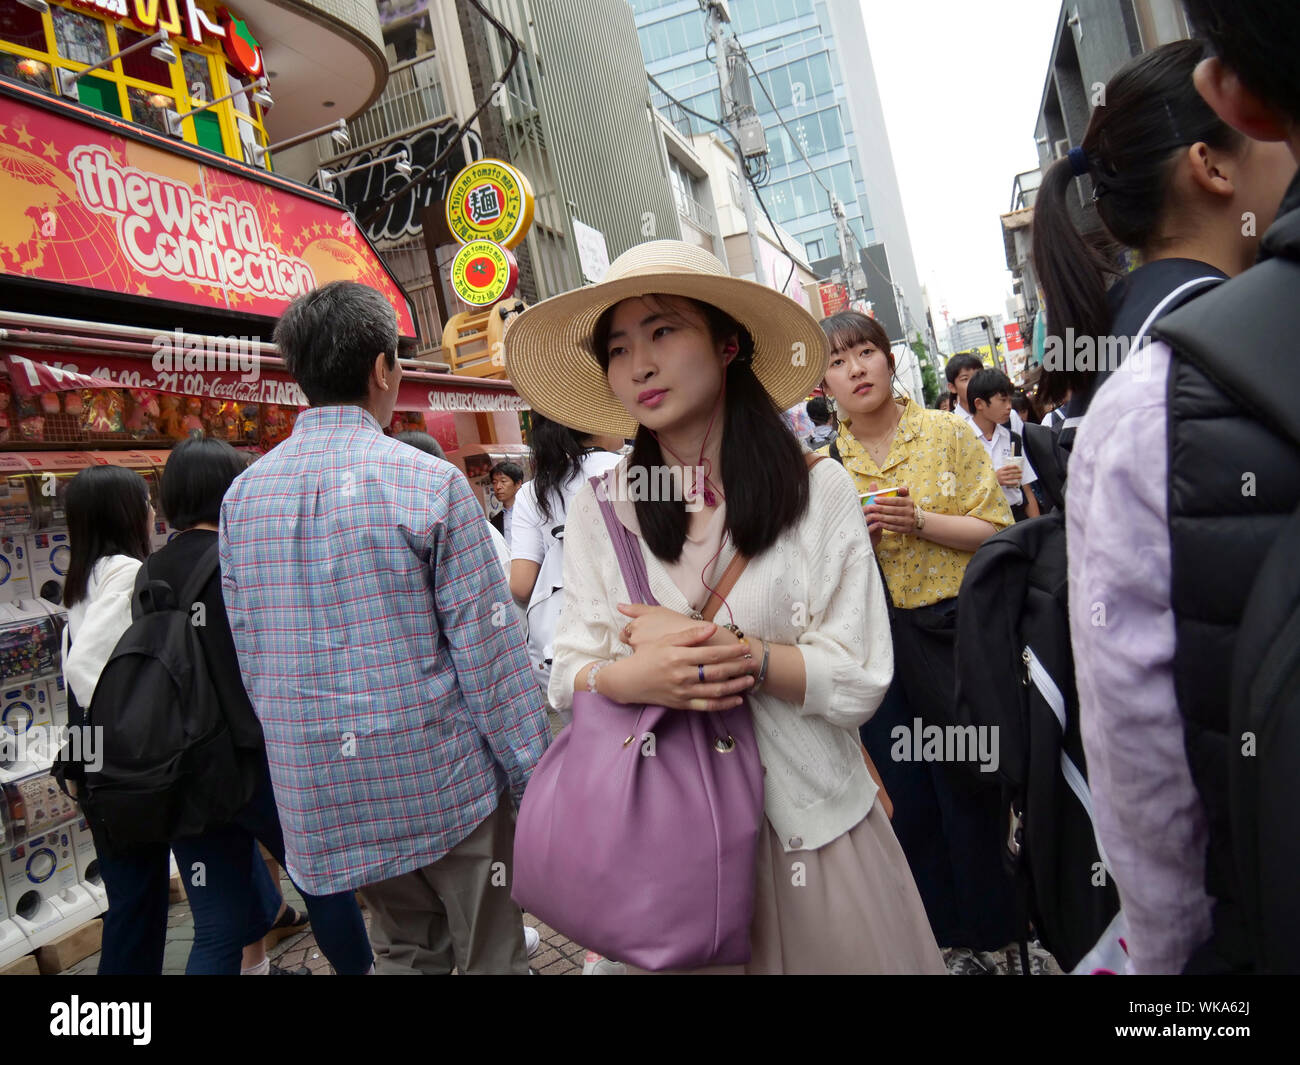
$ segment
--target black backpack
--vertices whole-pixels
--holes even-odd
[[[1255,577],[1238,628],[1232,669],[1229,729],[1228,803],[1240,898],[1258,972],[1295,972],[1300,954],[1300,834],[1295,827],[1300,801],[1300,569],[1295,558],[1300,539],[1299,505],[1281,528]],[[1275,256],[1251,269],[1249,288],[1238,282],[1235,301],[1220,317],[1167,321],[1158,331],[1177,349],[1177,357],[1191,362],[1260,423],[1300,448],[1300,400],[1287,367],[1300,323],[1294,294],[1300,289],[1300,224],[1291,218],[1289,232],[1278,237]],[[1264,246],[1273,244],[1271,229]]]
[[[1123,933],[1119,899],[1096,837],[1079,725],[1078,702],[1069,629],[1065,515],[1059,511],[1009,527],[982,544],[966,568],[957,613],[957,720],[960,725],[998,729],[999,774],[1007,811],[1004,855],[1016,878],[1025,915],[1064,971],[1123,970],[1124,956],[1118,942]]]
[[[149,579],[147,561],[141,566],[132,603],[133,621],[115,647],[98,680],[84,723],[100,731],[101,768],[84,771],[79,796],[85,814],[112,853],[142,844],[170,842],[228,822],[252,797],[252,779],[235,747],[211,678],[191,609],[218,568],[218,545],[214,543],[204,554],[178,597],[167,582]]]

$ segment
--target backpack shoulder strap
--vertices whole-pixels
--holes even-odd
[[[1287,339],[1300,334],[1300,302],[1295,299],[1300,287],[1300,262],[1278,257],[1266,261],[1162,318],[1150,331],[1170,344],[1180,356],[1193,364],[1242,407],[1257,414],[1259,420],[1300,447],[1300,402],[1295,377],[1285,372],[1290,353]]]
[[[213,542],[199,559],[193,572],[181,590],[178,600],[178,606],[183,610],[187,610],[201,598],[204,589],[212,577],[219,569],[219,542]]]
[[[1157,303],[1143,323],[1133,341],[1132,347],[1136,350],[1146,338],[1156,321],[1164,315],[1173,311],[1189,300],[1191,296],[1196,290],[1221,284],[1224,279],[1214,275],[1208,275],[1189,280],[1178,286]]]

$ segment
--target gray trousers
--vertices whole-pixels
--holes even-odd
[[[371,939],[376,957],[376,973],[382,975],[448,975],[454,967],[462,974],[528,974],[521,909],[511,900],[511,871],[514,837],[514,813],[508,796],[503,794],[496,809],[453,849],[431,865],[361,888],[361,893],[372,915]]]

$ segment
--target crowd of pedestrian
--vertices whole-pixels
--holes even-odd
[[[970,353],[951,358],[939,409],[926,409],[897,386],[891,341],[877,320],[851,310],[818,321],[782,293],[731,276],[713,255],[682,241],[648,241],[616,258],[603,281],[526,309],[505,333],[507,374],[531,408],[532,470],[510,461],[491,467],[496,519],[430,436],[387,436],[402,375],[394,310],[373,288],[337,281],[294,301],[277,325],[276,344],[309,401],[288,439],[252,464],[221,441],[192,438],[171,453],[160,502],[179,536],[150,556],[151,505],[140,477],[112,466],[82,471],[66,493],[71,544],[64,665],[73,724],[114,712],[99,688],[140,623],[142,595],[202,616],[194,644],[224,718],[220,791],[170,835],[122,846],[103,785],[69,760],[59,766],[66,788],[87,801],[108,895],[101,973],[161,971],[169,851],[207,876],[186,883],[197,929],[187,972],[266,974],[265,933],[310,924],[337,973],[527,973],[530,948],[521,908],[571,892],[588,908],[559,930],[589,948],[587,972],[983,973],[1041,931],[1006,864],[1017,839],[998,774],[942,752],[914,758],[930,735],[958,731],[958,602],[971,561],[1029,521],[1066,523],[1071,642],[1080,730],[1099,850],[1120,894],[1130,972],[1243,971],[1278,966],[1261,936],[1295,900],[1245,867],[1237,717],[1242,626],[1263,608],[1253,575],[1276,566],[1300,499],[1300,400],[1284,361],[1300,329],[1300,77],[1300,11],[1284,0],[1187,0],[1200,39],[1155,48],[1116,73],[1079,146],[1047,170],[1035,209],[1034,251],[1056,350],[1132,337],[1114,366],[1049,364],[1033,397]],[[670,851],[606,860],[602,842],[664,818],[679,817]],[[1067,204],[1080,184],[1110,236],[1142,264],[1129,272],[1079,233]],[[287,906],[267,873],[258,845],[282,863],[307,904],[305,916]],[[1042,492],[1049,461],[1056,486],[1068,461],[1068,506]],[[186,748],[187,765],[216,766],[214,740]],[[802,439],[781,415],[813,394]],[[733,841],[718,821],[749,816],[758,831]],[[667,924],[659,900],[683,903],[693,918]],[[1251,834],[1261,867],[1274,835]],[[553,882],[513,882],[525,864]],[[1287,764],[1274,746],[1260,766]]]

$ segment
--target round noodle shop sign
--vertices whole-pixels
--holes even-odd
[[[449,229],[463,244],[485,239],[505,248],[512,248],[522,241],[532,222],[535,204],[532,190],[526,178],[515,168],[499,160],[485,159],[469,165],[456,176],[447,195],[446,212]]]
[[[514,256],[507,250],[490,241],[476,240],[464,245],[453,260],[451,271],[452,284],[461,299],[476,307],[487,307],[512,294],[518,284],[518,268]]]

